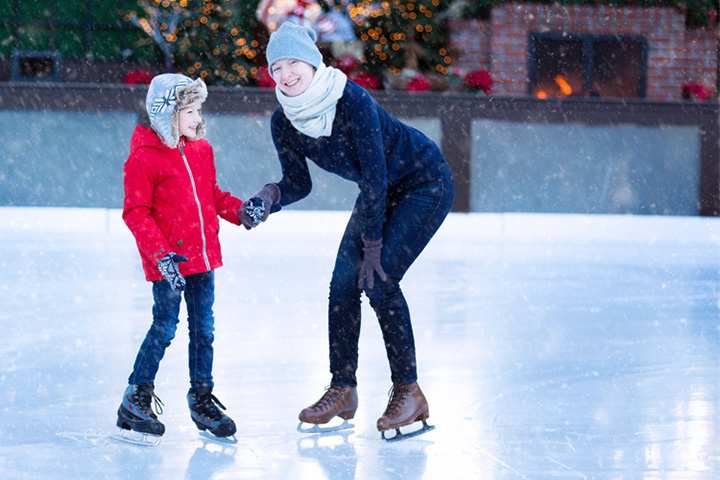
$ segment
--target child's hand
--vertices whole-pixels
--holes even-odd
[[[261,198],[257,197],[251,197],[244,205],[240,213],[240,220],[242,225],[248,230],[258,225],[262,221],[265,214],[265,204]]]
[[[242,225],[248,230],[255,227],[266,220],[270,214],[277,211],[281,208],[279,204],[281,192],[277,184],[269,183],[247,201],[240,213],[240,220]]]
[[[186,282],[179,270],[178,263],[189,260],[185,256],[179,255],[174,252],[170,252],[159,260],[157,266],[164,279],[170,284],[172,291],[181,291],[185,288]]]

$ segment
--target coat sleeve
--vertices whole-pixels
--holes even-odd
[[[361,177],[359,183],[360,192],[359,203],[359,211],[362,221],[362,236],[369,240],[381,239],[385,215],[388,180],[387,163],[385,158],[383,136],[379,117],[375,102],[369,94],[363,90],[352,106],[353,117],[350,123],[350,128],[361,171]]]
[[[284,206],[295,202],[307,196],[312,189],[312,183],[306,159],[303,154],[294,149],[289,134],[292,127],[288,125],[281,110],[277,110],[272,116],[271,127],[273,142],[277,152],[282,171],[282,179],[277,184],[281,193],[280,205]]]
[[[242,200],[228,192],[223,191],[219,186],[217,182],[216,166],[215,165],[213,149],[210,147],[211,164],[212,172],[212,176],[214,183],[213,193],[214,197],[215,209],[218,215],[222,218],[236,225],[240,225],[240,210],[244,203]]]
[[[141,256],[153,264],[157,264],[158,260],[171,250],[169,243],[151,215],[153,191],[153,183],[141,159],[132,153],[124,165],[124,203],[122,217],[135,239]]]

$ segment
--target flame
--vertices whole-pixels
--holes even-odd
[[[535,95],[536,95],[537,98],[540,99],[544,100],[548,98],[548,95],[546,91],[542,90],[538,90]]]
[[[555,83],[558,85],[563,95],[570,96],[573,92],[572,88],[563,75],[556,75],[554,78]]]

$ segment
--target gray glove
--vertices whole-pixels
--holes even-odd
[[[186,287],[186,282],[179,270],[178,262],[188,261],[186,256],[179,255],[174,252],[170,252],[161,258],[158,263],[157,266],[164,279],[170,284],[170,286],[173,291],[181,291]]]
[[[382,239],[374,240],[368,240],[362,237],[364,254],[360,268],[358,283],[358,288],[362,290],[363,288],[370,289],[374,288],[374,274],[377,273],[383,282],[387,281],[387,276],[384,271],[381,264]]]
[[[262,189],[250,198],[245,204],[240,214],[240,220],[242,225],[248,230],[255,227],[266,220],[271,213],[278,210],[281,193],[279,187],[274,183],[270,183],[265,185]]]

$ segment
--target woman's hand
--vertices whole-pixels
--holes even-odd
[[[374,287],[374,276],[376,272],[383,282],[387,281],[387,276],[382,267],[381,263],[382,239],[374,240],[367,240],[363,237],[363,257],[360,269],[358,283],[358,288],[370,290]]]

